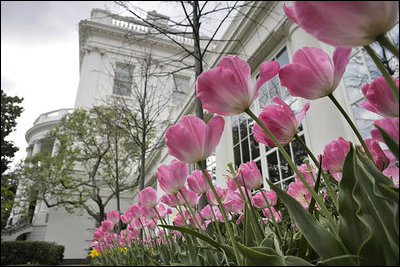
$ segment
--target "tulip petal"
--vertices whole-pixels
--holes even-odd
[[[192,115],[189,115],[182,118],[178,123],[174,125],[169,127],[166,132],[166,137],[165,141],[168,148],[168,153],[182,161],[189,163],[196,163],[202,159],[198,155],[203,155],[205,132],[205,126],[201,127],[202,123],[204,126],[204,121]],[[190,119],[186,117],[194,117],[196,119]]]
[[[330,89],[332,86],[334,78],[334,68],[331,60],[328,54],[321,49],[316,47],[304,47],[296,51],[293,56],[293,63],[301,64],[308,67],[313,73],[323,86],[322,88]]]
[[[290,94],[292,96],[302,97],[311,100],[318,99],[329,94],[323,90],[325,84],[321,84],[320,80],[316,78],[312,71],[307,67],[296,63],[286,65],[280,69],[279,74],[280,81],[282,86],[287,87]]]
[[[249,64],[244,60],[236,56],[228,56],[221,59],[217,66],[222,68],[231,70],[239,82],[239,86],[242,88],[250,88],[251,82],[251,70]]]
[[[258,95],[259,88],[266,82],[272,78],[277,74],[279,73],[280,65],[277,61],[266,61],[261,64],[259,68],[260,74],[260,75],[256,82],[255,87],[256,94]]]
[[[360,106],[365,109],[375,113],[379,113],[378,112],[375,107],[370,103],[372,102],[366,101],[365,101],[361,103]]]
[[[294,23],[299,24],[297,19],[296,16],[295,12],[294,7],[288,6],[287,7],[284,3],[283,8],[283,9],[287,17],[294,22]]]
[[[301,123],[301,122],[303,119],[310,106],[310,104],[311,103],[307,102],[301,111],[295,116],[298,124],[299,126]]]
[[[219,142],[222,135],[224,129],[225,123],[224,119],[220,116],[216,116],[216,117],[211,118],[206,127],[205,138],[205,144],[206,146],[204,150],[205,155],[209,155],[214,152]]]
[[[334,72],[334,87],[336,88],[340,81],[344,73],[348,63],[349,63],[349,57],[352,51],[352,49],[351,48],[347,48],[337,47],[334,52],[333,54]]]

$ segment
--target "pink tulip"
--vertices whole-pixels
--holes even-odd
[[[149,208],[153,208],[157,206],[158,202],[157,197],[157,193],[155,189],[151,187],[147,187],[145,188],[139,192],[139,201],[142,206]]]
[[[252,202],[255,207],[263,209],[268,207],[267,203],[265,200],[266,199],[271,207],[277,204],[277,197],[274,191],[270,190],[271,191],[260,193],[262,192],[259,192],[255,195],[252,198]],[[262,195],[262,193],[265,197],[265,199],[264,198]]]
[[[311,199],[311,194],[306,187],[301,181],[297,182],[293,182],[289,184],[289,187],[287,193],[295,199],[306,209],[308,209]]]
[[[364,85],[361,90],[367,99],[367,101],[361,103],[361,107],[378,114],[384,117],[399,117],[399,106],[395,99],[391,90],[383,76],[382,76],[375,79],[371,82]],[[398,90],[399,90],[399,80],[397,77],[396,79],[392,78]]]
[[[222,117],[218,116],[211,118],[207,125],[205,123],[202,119],[192,115],[186,115],[179,120],[177,124],[169,127],[166,132],[166,137],[165,141],[168,148],[168,153],[180,160],[187,163],[196,163],[204,160],[214,152],[220,140],[224,128],[225,122]]]
[[[377,168],[382,171],[383,170],[387,168],[390,162],[389,158],[386,155],[382,149],[377,141],[373,139],[365,139],[364,141],[370,152]]]
[[[325,146],[324,151],[322,163],[322,166],[325,171],[328,170],[332,172],[340,172],[342,171],[344,162],[348,152],[350,148],[350,143],[341,137],[336,141],[333,141]]]
[[[339,181],[337,182],[341,181],[343,173],[342,175],[342,172],[330,172],[331,176],[337,181]]]
[[[398,167],[394,165],[392,166],[390,166],[383,171],[383,174],[387,176],[388,177],[392,178],[393,182],[395,186],[395,187],[399,188],[399,167]]]
[[[173,223],[177,226],[185,226],[186,217],[184,220],[179,213],[174,217]]]
[[[128,208],[128,212],[130,212],[130,213],[133,217],[138,219],[139,218],[142,216],[141,206],[140,208],[139,204],[135,204],[133,205]]]
[[[199,222],[201,228],[203,228],[201,224],[202,222],[200,214],[196,213],[195,215],[195,219],[193,216],[189,216],[188,218],[189,224],[197,228],[199,228],[197,224],[198,221],[198,224]],[[197,220],[197,222],[195,221]]]
[[[187,179],[187,181],[189,188],[197,194],[203,194],[207,192],[210,188],[209,184],[208,183],[201,170],[196,170],[191,173],[191,174]],[[207,171],[206,172],[208,177],[211,182],[212,180],[212,179]]]
[[[310,165],[311,171],[309,170],[307,164],[302,164],[302,165],[298,167],[298,169],[306,180],[311,186],[314,186],[315,180],[317,177],[317,175],[316,170],[314,166]],[[296,181],[301,181],[296,173],[295,176]]]
[[[120,213],[119,211],[111,210],[109,212],[108,210],[107,216],[107,220],[113,223],[114,224],[118,223],[119,221]]]
[[[239,183],[243,187],[245,183],[247,189],[250,190],[254,190],[259,188],[262,184],[262,176],[259,169],[258,168],[256,163],[252,160],[252,161],[245,163],[240,164],[239,168],[236,172]]]
[[[342,46],[351,47],[362,46],[370,44],[376,40],[378,36],[384,34],[392,28],[397,20],[398,14],[398,1],[294,1],[294,5],[291,7],[284,6],[284,11],[290,20],[298,24],[308,33],[312,35],[321,41],[334,46]]]
[[[163,204],[159,204],[156,208],[157,211],[161,218],[161,219],[165,219],[165,218],[167,214],[167,210]]]
[[[351,49],[337,47],[333,54],[333,63],[329,56],[322,49],[314,47],[304,47],[296,51],[293,56],[292,64],[288,64],[280,69],[279,76],[282,86],[287,87],[290,95],[300,97],[311,100],[321,98],[330,94],[336,89],[343,75],[349,60]]]
[[[389,165],[383,172],[383,174],[391,178],[392,178],[393,181],[395,186],[398,187],[399,187],[399,172],[398,161],[393,154],[389,149],[384,150],[384,152],[389,160]]]
[[[198,198],[199,199],[196,193],[190,190],[188,190],[184,185],[181,190],[188,203],[189,206],[190,204],[190,207],[194,207],[197,206],[198,202]],[[178,198],[186,207],[186,204],[184,198],[183,198],[181,193],[178,193]]]
[[[208,190],[206,194],[209,204],[217,206],[218,204],[218,203],[214,194],[211,189],[209,190]],[[217,193],[221,200],[222,202],[225,199],[227,191],[227,189],[223,189],[217,186],[215,186],[215,189]]]
[[[94,232],[94,239],[99,242],[102,242],[104,238],[105,231],[103,227],[98,227],[100,228],[96,228]]]
[[[161,202],[171,207],[176,207],[178,205],[178,202],[175,196],[176,195],[168,194],[167,193],[163,195],[160,200]],[[183,205],[183,203],[179,203],[181,205]]]
[[[204,108],[213,113],[224,115],[233,115],[242,113],[245,109],[249,108],[254,101],[258,96],[259,88],[278,73],[280,67],[278,62],[274,61],[264,62],[260,65],[260,75],[254,86],[252,85],[251,74],[251,69],[248,63],[244,60],[236,56],[227,56],[220,60],[216,67],[202,73],[198,78],[196,84],[196,95],[201,101]]]
[[[160,186],[166,193],[174,195],[184,186],[188,173],[189,169],[187,164],[181,161],[172,160],[170,165],[160,165],[157,169],[156,174],[158,182]]]
[[[237,190],[237,186],[235,181],[232,177],[228,177],[226,181],[226,182],[228,189],[233,191]]]
[[[129,224],[131,222],[134,217],[131,211],[129,211],[129,208],[124,214],[120,216],[122,222],[126,224]]]
[[[374,123],[375,126],[378,126],[388,133],[388,135],[398,143],[399,143],[399,119],[398,117],[396,118],[384,118],[379,120],[375,120]],[[375,139],[384,143],[384,141],[378,129],[372,129],[371,131],[371,135],[373,139]]]
[[[114,224],[111,222],[107,220],[101,222],[101,227],[104,232],[111,232],[113,229]]]
[[[156,227],[156,225],[154,221],[153,220],[149,220],[146,224],[146,225],[150,230],[154,230]]]
[[[237,225],[239,225],[244,218],[244,213],[242,213],[242,215],[241,213],[235,223]]]
[[[208,205],[206,206],[200,211],[200,215],[206,220],[213,220],[213,214],[211,209],[213,208],[209,205]]]
[[[240,213],[243,211],[244,207],[244,203],[242,199],[240,198],[234,198],[228,200],[223,203],[224,208],[226,211],[227,212],[236,213]]]
[[[277,223],[281,222],[282,218],[282,214],[281,211],[278,211],[278,212],[272,207],[271,206],[271,210],[274,217]],[[273,222],[270,210],[267,208],[266,207],[263,211],[265,218],[264,222],[269,222],[267,221],[272,220]]]
[[[153,208],[149,208],[144,206],[142,207],[142,211],[143,217],[141,219],[144,217],[144,218],[148,220],[152,219],[156,217],[156,214]]]
[[[268,128],[277,139],[281,145],[285,145],[289,143],[294,137],[301,122],[304,117],[306,112],[309,108],[310,104],[307,102],[303,109],[295,116],[293,112],[289,106],[281,99],[278,97],[276,97],[272,100],[276,103],[280,105],[266,105],[263,109],[261,113],[259,114],[259,118],[264,125]],[[265,144],[271,146],[276,146],[272,140],[258,124],[254,124],[253,129],[254,134],[254,138],[257,142]]]
[[[139,230],[143,228],[143,225],[142,225],[145,220],[145,218],[143,217],[139,218],[141,219],[134,218],[128,226],[128,228],[135,229]]]

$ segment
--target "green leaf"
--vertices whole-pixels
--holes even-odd
[[[285,264],[288,266],[316,266],[301,258],[293,256],[286,256],[285,258],[284,256]]]
[[[360,206],[356,200],[359,194],[364,194],[360,187],[356,178],[355,168],[357,167],[356,162],[356,155],[353,146],[351,145],[343,166],[342,178],[339,185],[338,204],[339,204],[338,211],[340,215],[339,220],[338,234],[344,244],[350,253],[357,255],[360,247],[363,243],[370,239],[372,234],[370,229],[361,215]]]
[[[379,131],[383,139],[390,150],[396,158],[398,161],[399,159],[399,145],[386,131],[379,127],[380,126],[375,125],[375,126]]]
[[[233,248],[229,246],[220,244],[212,239],[200,233],[194,231],[190,229],[183,227],[168,225],[158,225],[161,227],[174,230],[177,230],[181,232],[187,233],[204,241],[211,245],[219,250],[224,250],[228,257],[236,258],[233,252]]]
[[[365,244],[359,254],[361,256],[367,259],[374,259],[376,264],[381,265],[396,265],[399,261],[399,250],[398,213],[399,205],[395,198],[385,190],[381,190],[380,184],[385,184],[392,187],[394,183],[380,172],[372,161],[364,156],[357,149],[357,164],[355,170],[355,174],[364,192],[359,198],[362,205],[362,211],[369,227],[372,231],[371,241]],[[371,256],[375,252],[376,258]]]
[[[262,241],[260,246],[265,247],[266,247],[274,248],[274,240],[270,238],[266,237],[268,238],[266,238]]]
[[[249,216],[250,217],[251,215],[249,214],[249,210],[247,206],[248,205],[245,205],[244,222],[244,226],[243,233],[244,237],[243,241],[245,245],[250,247],[256,245],[255,242],[255,238],[253,233],[253,229],[254,229],[251,224]]]
[[[248,263],[254,266],[281,266],[285,264],[284,260],[282,257],[272,254],[266,254],[256,250],[257,249],[247,247],[243,245],[238,243],[237,245],[238,245],[239,250],[244,257],[248,260]],[[266,251],[270,251],[272,249],[268,248],[263,248],[261,249],[266,249]]]
[[[330,232],[326,229],[320,226],[317,220],[294,199],[285,192],[283,191],[277,186],[267,180],[267,181],[270,186],[280,198],[286,206],[291,216],[305,237],[312,248],[323,258],[330,258],[348,254],[342,243]],[[355,262],[350,262],[345,260],[342,264],[347,265],[353,265]]]

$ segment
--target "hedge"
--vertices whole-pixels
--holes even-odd
[[[37,241],[1,241],[1,265],[14,264],[18,264],[35,263],[49,265],[55,265],[63,261],[64,246],[57,244],[53,242]]]

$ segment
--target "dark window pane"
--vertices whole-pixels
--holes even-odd
[[[295,140],[291,142],[293,153],[294,163],[295,161],[296,166],[301,166],[299,165],[303,164],[303,160],[307,157],[307,153],[306,152],[300,143],[296,140]],[[305,144],[305,140],[303,135],[299,137]]]
[[[279,168],[277,159],[276,152],[274,152],[267,156],[267,163],[269,175],[269,179],[274,183],[280,181],[279,172]]]
[[[279,63],[281,67],[289,63],[289,59],[288,54],[286,47],[277,55],[276,59]]]
[[[293,171],[281,153],[282,152],[279,152],[279,156],[280,160],[281,170],[282,178],[286,178],[292,175],[293,175]],[[287,144],[284,148],[285,148],[286,152],[288,152],[288,153],[290,157],[290,149]]]
[[[236,145],[239,141],[239,135],[238,126],[236,125],[235,124],[232,128],[233,144],[234,145]]]
[[[283,183],[283,190],[286,191],[288,190],[289,184],[295,181],[295,180],[294,178],[290,178],[290,179],[285,180],[281,183]]]
[[[261,166],[261,162],[259,159],[256,163],[257,166],[261,173],[262,174],[263,174]]]
[[[240,146],[239,144],[235,146],[234,149],[234,154],[235,166],[239,166],[241,162],[240,157]]]
[[[363,63],[362,52],[356,52],[351,58],[346,68],[343,78],[350,100],[353,101],[361,96],[362,96],[361,87],[370,80],[368,74],[367,70]]]
[[[241,142],[242,156],[242,162],[244,163],[250,161],[249,148],[248,138],[246,138]]]
[[[259,148],[259,143],[254,140],[253,134],[252,133],[250,137],[251,147],[251,153],[252,159],[257,159],[255,158],[259,157],[260,153]]]
[[[240,133],[241,139],[243,139],[247,137],[248,136],[247,125],[247,121],[244,116],[240,116],[239,118],[240,128]]]

